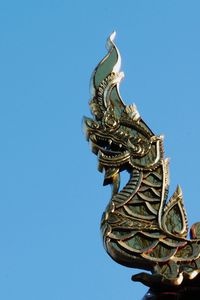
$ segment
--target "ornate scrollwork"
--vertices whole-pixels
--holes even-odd
[[[199,283],[200,263],[200,223],[195,223],[191,229],[191,240],[187,239],[188,226],[181,188],[179,186],[168,202],[167,202],[169,181],[168,168],[168,159],[164,159],[163,136],[156,136],[142,119],[135,105],[125,105],[119,94],[119,84],[124,75],[120,70],[120,64],[121,60],[119,52],[113,41],[116,33],[112,33],[107,42],[108,53],[95,69],[92,78],[92,98],[90,106],[94,119],[84,118],[86,136],[92,146],[92,150],[98,157],[99,165],[98,169],[104,173],[104,184],[112,184],[112,197],[102,217],[101,227],[105,249],[112,258],[119,263],[129,267],[149,270],[153,274],[145,273],[135,275],[133,279],[150,286],[162,284],[166,286],[181,286],[194,279]],[[130,178],[125,186],[120,191],[120,173],[125,170],[130,174]]]

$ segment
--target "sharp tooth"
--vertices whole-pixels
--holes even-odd
[[[89,137],[94,141],[96,141],[97,140],[95,135],[93,134]]]
[[[122,148],[122,144],[119,144],[119,147]]]
[[[100,161],[98,165],[98,169],[101,173],[103,170],[103,166]]]
[[[98,157],[102,156],[103,154],[100,149],[98,152]]]
[[[109,146],[110,145],[112,144],[112,140],[110,139],[108,139]]]

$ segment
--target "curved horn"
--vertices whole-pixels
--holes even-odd
[[[121,62],[121,57],[119,51],[114,43],[114,39],[116,34],[117,33],[113,32],[108,39],[106,46],[108,50],[108,53],[95,69],[92,75],[91,82],[91,91],[93,99],[90,104],[93,113],[98,119],[98,115],[101,118],[103,114],[107,109],[111,105],[115,110],[117,117],[121,117],[120,116],[125,107],[125,106],[120,96],[119,91],[119,84],[124,76],[124,72],[120,72]]]

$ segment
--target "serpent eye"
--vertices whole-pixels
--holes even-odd
[[[111,115],[107,115],[104,120],[104,124],[108,127],[111,128],[115,128],[118,124],[117,120]]]
[[[108,107],[108,108],[104,115],[103,122],[106,127],[110,129],[116,129],[116,128],[119,124],[119,120],[117,119],[115,115],[114,110],[112,107]]]

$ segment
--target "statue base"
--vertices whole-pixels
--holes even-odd
[[[199,300],[200,298],[200,287],[184,287],[184,288],[174,291],[165,291],[167,292],[156,290],[150,289],[143,298],[142,300],[186,300],[190,299],[195,300]]]

